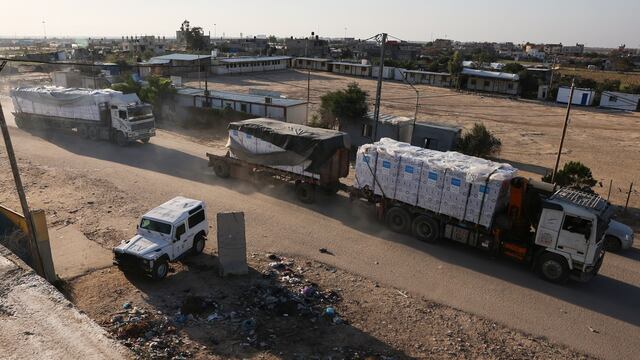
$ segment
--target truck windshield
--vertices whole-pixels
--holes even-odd
[[[153,116],[152,109],[153,108],[149,105],[140,105],[136,106],[128,106],[127,109],[129,117],[130,120],[134,121],[138,120],[142,120],[150,118]]]
[[[171,232],[171,225],[153,220],[149,219],[143,218],[140,225],[140,228],[147,230],[169,235]]]

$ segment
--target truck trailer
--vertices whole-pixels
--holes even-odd
[[[109,89],[93,89],[65,88],[53,86],[41,87],[20,87],[12,89],[10,93],[14,108],[14,115],[16,124],[19,128],[30,129],[74,129],[81,137],[93,140],[108,140],[123,146],[130,142],[139,140],[146,144],[155,133],[155,123],[151,105],[141,102],[136,94],[127,94]]]

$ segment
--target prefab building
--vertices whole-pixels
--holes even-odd
[[[355,149],[361,145],[374,142],[386,137],[399,141],[410,143],[412,134],[413,123],[413,119],[405,117],[390,115],[386,115],[380,114],[375,138],[374,140],[375,123],[373,113],[369,113],[366,118],[358,121],[346,121],[340,122],[339,130],[348,133],[351,139],[352,147]]]
[[[270,97],[257,95],[227,92],[217,91],[210,91],[208,96],[205,96],[204,90],[195,88],[179,88],[174,96],[176,108],[176,112],[180,108],[186,109],[191,108],[199,108],[228,109],[257,116],[258,117],[264,117],[291,123],[302,124],[306,124],[306,113],[307,103],[302,100]]]
[[[488,92],[511,95],[518,95],[519,91],[519,76],[516,74],[497,72],[464,68],[462,74],[467,78],[466,87],[468,90],[475,91]]]
[[[442,151],[451,151],[456,148],[461,135],[462,129],[458,127],[451,127],[429,123],[423,123],[417,122],[414,127],[411,141],[411,145],[433,150]]]
[[[152,57],[148,62],[140,63],[140,76],[144,78],[150,74],[166,76],[197,76],[198,73],[207,73],[211,64],[210,55],[190,54],[185,54],[175,53],[154,57]]]
[[[433,86],[444,87],[452,87],[452,78],[451,74],[447,73],[432,72],[415,70],[403,70],[407,81],[413,84],[424,84]]]
[[[369,64],[356,63],[344,62],[331,62],[332,70],[333,73],[362,77],[371,77],[371,65]]]
[[[392,67],[388,67],[386,66],[384,67],[383,68],[383,74],[382,78],[385,79],[389,79],[393,80],[395,75],[396,68]],[[373,66],[371,69],[371,75],[372,77],[377,79],[380,71],[380,67],[378,66]]]
[[[292,67],[299,69],[306,69],[318,71],[331,71],[331,62],[329,59],[321,58],[297,57],[292,60]]]
[[[608,91],[604,91],[601,96],[600,103],[600,107],[604,108],[620,110],[631,111],[637,111],[640,100],[640,95],[636,94],[623,93],[619,92]]]
[[[289,68],[292,57],[286,56],[265,56],[263,57],[239,57],[214,59],[213,62],[212,72],[219,75],[226,74],[261,72],[284,70]]]
[[[583,88],[575,88],[573,93],[572,104],[574,105],[589,106],[593,105],[595,95],[595,91],[591,89]],[[567,104],[569,101],[571,90],[569,87],[559,87],[558,90],[556,102],[559,103]]]

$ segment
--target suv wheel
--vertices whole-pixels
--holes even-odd
[[[559,255],[551,253],[544,253],[540,258],[538,262],[538,271],[541,277],[546,280],[555,283],[563,283],[567,281],[570,275],[567,260],[563,257]]]
[[[169,267],[168,263],[165,258],[160,258],[162,259],[159,259],[154,263],[152,277],[156,280],[160,280],[166,277],[167,273],[168,273]]]
[[[195,237],[193,245],[193,252],[195,255],[200,254],[203,252],[205,245],[205,239],[204,234],[200,233]]]

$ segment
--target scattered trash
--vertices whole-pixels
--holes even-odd
[[[588,327],[591,332],[598,334],[600,333],[599,331],[589,326],[590,327]]]
[[[255,319],[251,318],[252,319],[247,319],[243,321],[241,327],[242,327],[242,331],[246,334],[251,334],[255,331],[256,327],[256,323]]]
[[[335,310],[333,307],[330,306],[324,309],[323,315],[329,318],[333,318],[336,315]]]
[[[267,253],[267,258],[270,260],[279,261],[280,259],[280,257],[274,254],[270,254],[272,253],[268,254]]]
[[[184,299],[181,306],[180,311],[182,314],[189,315],[198,316],[206,313],[210,313],[212,310],[216,310],[217,304],[212,300],[199,296],[189,296]]]
[[[410,298],[409,297],[407,294],[400,290],[396,290],[399,294],[406,298]]]
[[[332,252],[325,248],[321,248],[320,247],[319,252],[324,254],[335,255]]]
[[[122,307],[124,308],[122,309],[130,309],[132,307],[131,303],[127,302],[125,302]]]
[[[310,286],[305,286],[301,291],[302,295],[306,297],[310,297],[314,295],[315,295],[316,289]]]
[[[188,319],[189,318],[185,315],[180,313],[174,317],[174,322],[179,325],[182,325],[186,323]]]

